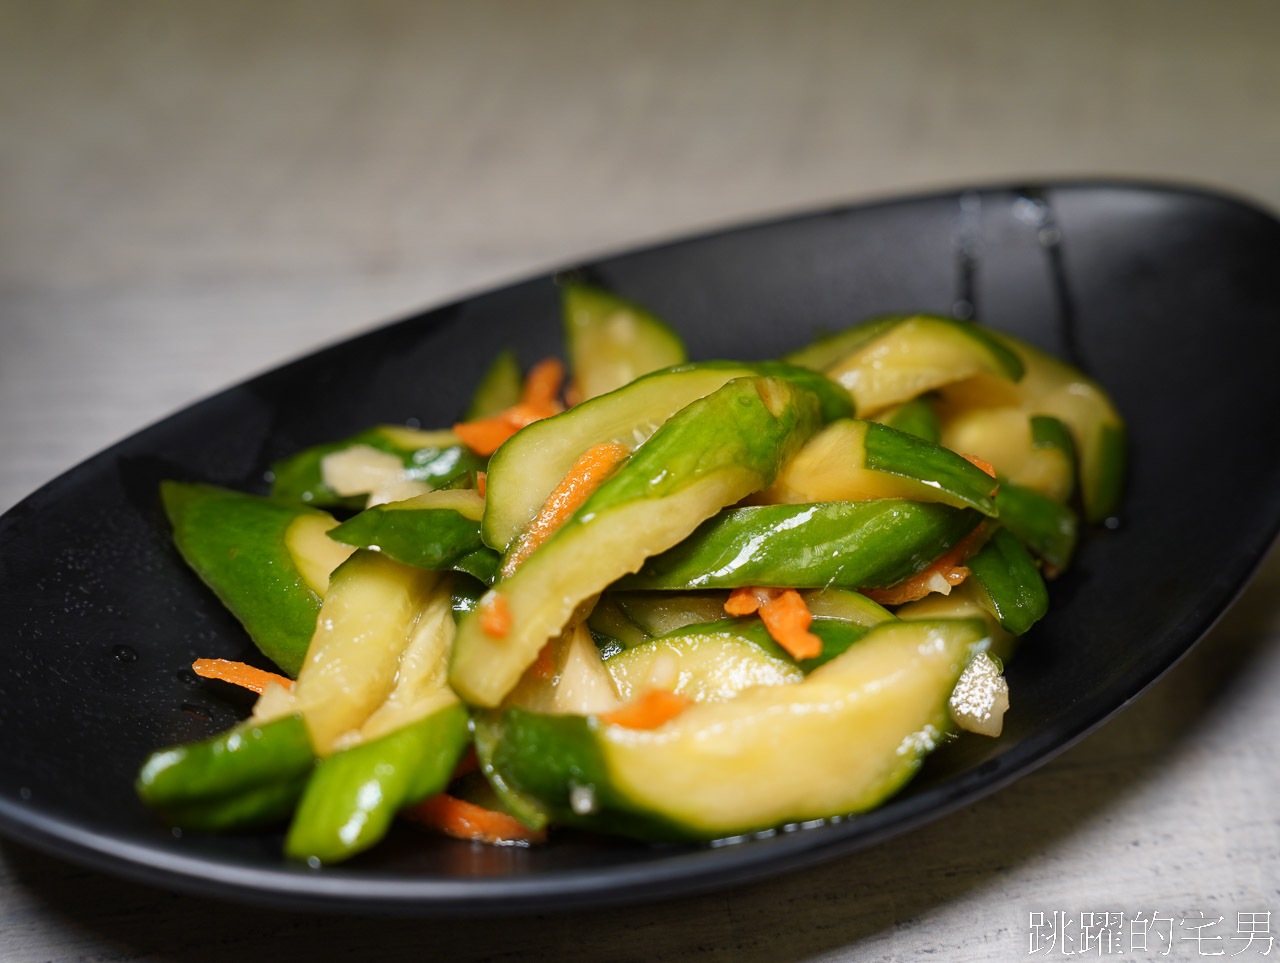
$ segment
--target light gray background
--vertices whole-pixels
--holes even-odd
[[[934,188],[1065,175],[1131,175],[1222,188],[1280,210],[1280,3],[984,3],[476,2],[0,2],[0,511],[92,452],[201,395],[396,315],[592,254],[782,212]],[[770,883],[635,908],[492,923],[369,921],[236,909],[131,885],[0,842],[0,958],[5,961],[266,958],[730,960],[1000,960],[1026,957],[1028,913],[1103,911],[1222,918],[1219,944],[1176,943],[1171,959],[1236,949],[1237,912],[1268,911],[1280,930],[1279,724],[1280,557],[1273,558],[1216,632],[1134,706],[1061,758],[993,797],[897,841]]]

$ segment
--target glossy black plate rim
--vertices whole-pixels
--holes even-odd
[[[676,896],[759,879],[828,859],[883,841],[973,802],[1049,761],[1120,711],[1181,658],[1208,632],[1238,595],[1280,531],[1280,515],[1251,532],[1229,570],[1216,573],[1219,595],[1189,615],[1138,670],[1127,675],[1123,688],[1096,692],[1078,701],[1053,730],[1039,732],[978,767],[953,776],[938,785],[855,818],[767,834],[736,845],[674,848],[661,862],[549,873],[535,877],[423,879],[337,867],[314,872],[301,867],[260,868],[202,856],[196,857],[122,840],[0,797],[0,831],[18,841],[73,861],[137,880],[197,893],[300,909],[447,915],[486,915],[608,905]],[[217,400],[224,392],[196,403],[96,455],[52,481],[5,514],[18,513],[43,500],[55,500],[76,475],[131,450],[146,451],[148,436],[161,425]],[[675,240],[641,249],[653,252],[698,239],[852,210],[863,210],[934,198],[958,198],[967,192],[1027,191],[1023,186],[989,185],[962,191],[939,191],[811,212]],[[1073,180],[1035,185],[1032,192],[1082,188],[1167,192],[1204,197],[1257,210],[1256,206],[1218,192],[1143,181]],[[455,306],[447,305],[387,326],[410,322]],[[291,365],[287,364],[248,381],[272,378]],[[346,342],[319,350],[342,350]]]

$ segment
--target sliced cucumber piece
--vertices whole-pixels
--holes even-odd
[[[977,325],[929,315],[914,315],[890,325],[881,320],[870,322],[875,336],[858,344],[851,352],[825,369],[828,376],[845,387],[854,398],[856,417],[863,417],[945,385],[980,374],[1016,381],[1023,375],[1022,363],[1015,354]]]
[[[725,617],[724,604],[728,595],[722,591],[707,592],[615,592],[607,593],[627,616],[652,636],[661,636],[689,625],[716,621]]]
[[[923,570],[977,526],[983,516],[972,510],[900,499],[881,499],[863,502],[830,502],[807,505],[768,505],[730,509],[716,514],[675,547],[648,560],[638,573],[619,580],[620,590],[679,590],[741,587],[747,585],[805,588],[836,586],[848,588],[885,587]]]
[[[541,508],[558,483],[586,450],[601,443],[619,443],[635,451],[677,411],[698,399],[707,396],[735,378],[760,375],[784,378],[815,393],[821,401],[824,421],[850,414],[848,394],[824,377],[806,369],[777,363],[704,362],[684,365],[647,375],[624,387],[574,407],[558,415],[532,423],[510,438],[490,459],[487,480],[487,507],[481,530],[487,544],[505,553]]]
[[[882,411],[874,420],[887,426],[914,436],[933,444],[941,444],[941,428],[938,414],[932,403],[926,398],[918,397]]]
[[[651,689],[671,691],[697,702],[725,700],[752,686],[796,684],[804,679],[804,672],[774,645],[766,647],[741,636],[733,624],[720,622],[696,630],[691,626],[681,633],[655,639],[613,656],[604,662],[623,701],[631,701]]]
[[[683,408],[591,495],[578,511],[513,574],[497,583],[475,613],[462,621],[451,667],[451,682],[462,697],[475,705],[494,706],[508,692],[548,639],[558,634],[581,602],[604,589],[619,577],[640,567],[646,558],[682,540],[708,516],[769,484],[778,470],[821,424],[820,401],[814,393],[779,378],[742,378]],[[510,618],[510,631],[497,638],[485,632],[486,604],[504,606]]]
[[[523,384],[523,377],[520,365],[513,351],[507,348],[496,356],[479,383],[462,417],[462,421],[473,421],[492,417],[513,406],[520,400]]]
[[[187,563],[243,625],[257,648],[291,677],[301,668],[316,622],[328,573],[325,568],[344,557],[341,547],[324,539],[323,532],[338,523],[324,512],[207,485],[166,481],[161,484],[162,502],[173,528],[175,544]]]
[[[1073,490],[1076,472],[1074,446],[1066,428],[1059,420],[1046,416],[1029,417],[1020,407],[1003,407],[966,409],[945,420],[941,443],[956,452],[974,455],[990,463],[1000,475],[1023,487],[1030,488],[1058,501],[1065,501]]]
[[[328,538],[346,545],[377,551],[398,562],[425,569],[461,571],[490,584],[495,579],[500,557],[481,540],[479,529],[485,499],[474,490],[445,490],[431,492],[412,498],[367,509],[328,532]]]
[[[564,327],[571,369],[580,400],[584,401],[620,388],[643,375],[684,362],[687,356],[683,342],[665,323],[643,308],[600,288],[571,281],[562,288]]]
[[[1001,524],[1057,572],[1065,571],[1070,561],[1077,541],[1078,527],[1076,514],[1071,508],[1030,488],[1025,488],[1007,480],[1002,480],[996,499]]]
[[[302,713],[317,754],[326,756],[343,747],[339,738],[360,728],[392,692],[403,655],[411,642],[429,598],[439,579],[439,573],[409,567],[367,551],[358,551],[334,572],[304,663],[291,690],[268,698],[266,692],[255,708],[255,720],[260,723],[279,715]]]
[[[826,426],[781,471],[777,480],[761,498],[768,502],[793,504],[832,501],[857,501],[886,498],[901,498],[974,508],[987,515],[995,515],[995,480],[955,452],[873,421],[843,419]]]
[[[1015,635],[1023,634],[1048,611],[1048,593],[1035,561],[1017,538],[1006,528],[998,528],[978,553],[964,563],[987,597],[989,608],[1004,629]]]
[[[877,805],[903,785],[951,726],[946,702],[970,657],[987,646],[985,625],[978,620],[885,623],[870,630],[861,641],[796,685],[756,686],[727,701],[698,703],[654,730],[634,730],[607,723],[599,717],[544,716],[511,709],[503,714],[490,759],[500,777],[563,822],[648,839],[709,839],[766,829],[780,824],[858,812]]]

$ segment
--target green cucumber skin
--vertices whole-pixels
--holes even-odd
[[[461,444],[435,448],[406,449],[386,436],[378,425],[342,440],[314,446],[272,465],[272,496],[279,499],[321,507],[357,509],[364,507],[364,496],[341,497],[324,483],[321,464],[324,456],[359,445],[365,445],[400,458],[412,479],[424,482],[433,488],[445,488],[468,479],[471,473],[485,468],[485,460]]]
[[[634,367],[629,370],[639,375],[687,361],[687,351],[683,341],[668,324],[641,306],[618,296],[607,290],[579,281],[570,281],[562,286],[562,309],[567,350],[575,381],[582,387],[584,381],[597,381],[597,388],[586,397],[591,397],[622,386],[610,378],[601,389],[598,378],[583,377],[590,371],[593,359],[589,355],[581,335],[600,332],[599,325],[618,313],[629,314],[635,321],[634,332],[636,340],[626,350],[613,342],[613,350],[624,351],[634,365],[637,359],[643,359],[644,367],[637,371]]]
[[[609,768],[596,741],[596,731],[601,725],[595,717],[542,715],[513,707],[502,712],[490,753],[490,763],[508,794],[498,793],[510,807],[513,792],[556,824],[580,827],[652,841],[694,841],[706,837],[674,821],[640,807],[614,788]],[[576,813],[570,795],[575,786],[592,790],[597,808],[588,814]]]
[[[820,401],[811,391],[789,387],[790,382],[777,382],[780,410],[775,414],[759,393],[767,379],[744,378],[735,380],[679,412],[589,497],[561,531],[586,524],[593,518],[623,504],[641,500],[660,500],[698,480],[728,468],[743,469],[758,477],[760,489],[769,485],[780,468],[821,425]]]
[[[936,445],[940,443],[941,431],[940,422],[937,412],[926,398],[920,397],[904,403],[891,410],[881,419],[881,423],[896,430],[916,437],[926,442]]]
[[[331,530],[328,537],[344,544],[375,550],[396,561],[423,569],[461,571],[490,585],[495,579],[500,558],[480,538],[479,523],[452,509],[387,509],[377,506],[366,510]]]
[[[182,557],[244,627],[259,650],[291,677],[300,669],[313,634],[321,600],[294,564],[285,540],[289,526],[302,514],[326,515],[319,510],[287,504],[210,485],[166,481],[161,484],[161,499],[173,529],[174,541]]]
[[[784,360],[825,371],[892,331],[899,324],[915,317],[943,323],[979,343],[1006,375],[1013,381],[1020,380],[1025,370],[1022,360],[981,325],[936,315],[924,314],[886,316],[865,321],[836,334],[820,340],[805,348],[787,355]]]
[[[819,371],[827,369],[888,331],[912,315],[898,315],[888,315],[867,320],[835,333],[822,336],[806,346],[783,356],[782,361]]]
[[[996,498],[1000,522],[1033,552],[1059,572],[1064,571],[1070,563],[1078,537],[1078,518],[1071,508],[1035,490],[1001,479]]]
[[[1096,476],[1082,479],[1081,496],[1086,520],[1094,524],[1102,523],[1117,510],[1122,496],[1126,466],[1127,432],[1122,425],[1108,424],[1101,427],[1101,436],[1098,442],[1100,453],[1097,460],[1100,470]]]
[[[627,439],[600,436],[599,422],[613,423],[637,393],[647,396],[657,383],[670,388],[662,397],[678,397],[687,404],[713,393],[731,380],[743,377],[776,377],[816,394],[824,422],[852,415],[852,402],[846,390],[815,371],[778,362],[709,361],[683,364],[648,374],[613,392],[593,398],[562,413],[527,425],[499,448],[489,461],[486,510],[481,533],[490,547],[506,552],[577,457],[596,444],[611,440],[621,440],[630,446],[643,446],[682,406],[654,411],[627,411]],[[531,491],[530,481],[548,461],[556,466],[550,477],[541,479],[537,491]],[[696,395],[685,398],[691,380],[700,386]]]
[[[991,601],[995,616],[1005,630],[1016,636],[1027,632],[1048,610],[1048,591],[1034,559],[1014,534],[1006,528],[998,528],[979,552],[965,563]]]
[[[550,814],[542,802],[528,793],[513,786],[494,764],[494,755],[504,735],[503,714],[498,711],[472,710],[472,731],[477,760],[482,774],[504,809],[534,832],[544,829],[550,820]]]
[[[496,356],[482,377],[462,418],[463,422],[478,420],[494,416],[519,402],[523,382],[522,371],[515,354],[511,349],[505,349]]]
[[[280,776],[265,784],[248,788],[240,793],[214,799],[180,804],[162,811],[169,824],[187,831],[208,832],[223,832],[259,829],[280,824],[286,821],[294,810],[307,784],[309,773],[288,776]]]
[[[961,540],[983,519],[977,511],[902,499],[879,499],[870,501],[758,506],[725,510],[710,519],[679,545],[649,560],[639,572],[618,581],[619,589],[669,589],[731,588],[752,585],[800,588],[836,586],[851,588],[885,587],[917,573]]]
[[[285,854],[291,858],[332,863],[342,861],[378,843],[386,833],[398,810],[445,789],[469,741],[467,712],[460,703],[455,702],[388,734],[320,760],[308,782],[285,840]]]
[[[141,799],[176,824],[193,828],[230,828],[278,819],[277,811],[289,794],[284,785],[292,780],[304,780],[313,767],[314,753],[304,721],[299,714],[264,723],[245,722],[211,738],[160,750],[147,757],[134,786]],[[292,798],[301,792],[300,781]]]
[[[867,634],[869,627],[834,618],[814,618],[808,629],[823,641],[822,652],[817,656],[802,660],[796,660],[775,642],[759,617],[730,618],[708,623],[690,625],[666,634],[653,641],[691,636],[722,635],[727,638],[751,643],[772,656],[794,662],[806,675],[845,651]]]
[[[876,422],[867,422],[865,441],[865,468],[920,481],[947,493],[988,516],[996,516],[998,512],[993,494],[997,486],[995,479],[960,455],[946,448],[923,440],[913,435]]]

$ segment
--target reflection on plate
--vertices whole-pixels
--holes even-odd
[[[615,289],[667,318],[686,337],[692,357],[771,357],[867,315],[905,310],[968,315],[1077,360],[1109,389],[1130,424],[1132,470],[1121,519],[1085,538],[1072,570],[1052,585],[1052,611],[1028,636],[1008,673],[1014,704],[1000,740],[963,739],[930,758],[916,781],[885,807],[864,816],[714,847],[650,846],[567,833],[534,850],[492,849],[398,828],[380,848],[340,867],[315,872],[281,862],[278,837],[174,835],[136,801],[130,784],[139,762],[158,745],[212,734],[248,711],[249,701],[184,670],[196,656],[243,658],[251,652],[246,636],[173,551],[156,496],[158,480],[176,477],[262,491],[265,466],[289,452],[381,422],[451,423],[498,345],[511,344],[527,363],[559,348],[558,293],[550,278],[541,278],[428,312],[302,359],[208,399],[128,439],[54,481],[0,518],[0,830],[24,842],[119,874],[204,893],[283,905],[428,913],[477,913],[573,907],[667,896],[773,874],[870,844],[976,799],[1050,758],[1141,691],[1203,634],[1234,597],[1280,528],[1280,378],[1280,300],[1274,292],[1280,223],[1245,204],[1210,194],[1143,185],[1086,183],[978,190],[848,208],[753,226],[598,261],[587,267]]]

